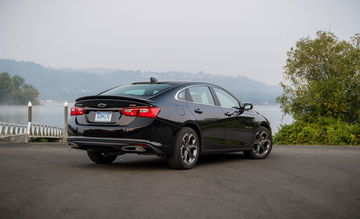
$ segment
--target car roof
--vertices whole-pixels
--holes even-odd
[[[198,85],[200,84],[211,85],[218,86],[210,83],[204,82],[199,82],[183,81],[164,81],[150,82],[146,81],[148,82],[135,82],[131,84],[165,84],[182,85]]]

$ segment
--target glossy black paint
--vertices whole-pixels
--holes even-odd
[[[155,82],[158,83],[169,83],[173,85],[164,91],[152,96],[145,98],[139,98],[124,96],[106,96],[98,95],[78,98],[74,106],[85,107],[86,111],[85,115],[77,116],[70,116],[68,124],[68,139],[69,143],[73,148],[96,151],[109,151],[123,153],[130,151],[123,151],[122,147],[128,145],[140,145],[147,150],[143,152],[133,151],[135,153],[153,154],[162,155],[169,155],[173,154],[174,143],[176,134],[181,128],[186,126],[190,127],[196,131],[200,139],[201,154],[211,153],[250,150],[253,146],[256,127],[262,126],[267,127],[270,131],[270,125],[268,120],[253,110],[244,110],[244,104],[239,101],[239,109],[221,107],[219,100],[213,88],[218,86],[206,83],[192,82]],[[151,118],[133,117],[121,115],[120,110],[130,106],[155,106],[161,108],[160,112],[156,118]],[[200,104],[192,102],[191,96],[189,94],[188,88],[195,86],[206,86],[210,89],[215,105]],[[94,121],[94,113],[97,111],[113,111],[113,117],[110,123],[98,123]],[[186,96],[184,100],[177,99],[176,96],[181,90],[185,90]]]

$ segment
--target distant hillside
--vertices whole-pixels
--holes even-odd
[[[71,101],[80,96],[96,94],[103,90],[122,84],[138,81],[147,81],[151,75],[159,80],[174,80],[197,81],[202,81],[217,84],[226,88],[238,96],[240,100],[257,104],[271,104],[275,103],[275,98],[282,92],[279,86],[270,86],[254,80],[249,79],[245,77],[238,77],[215,75],[200,73],[195,74],[183,72],[149,72],[122,70],[115,70],[103,68],[75,70],[71,69],[57,69],[43,66],[39,64],[31,62],[22,62],[6,59],[0,59],[0,72],[7,72],[12,75],[16,74],[26,79],[28,83],[33,85],[40,93],[40,99],[44,100],[48,99],[60,101]]]

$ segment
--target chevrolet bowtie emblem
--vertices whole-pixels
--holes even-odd
[[[103,108],[107,106],[106,104],[102,103],[101,103],[97,105],[99,106],[97,107]]]

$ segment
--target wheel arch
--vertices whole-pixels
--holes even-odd
[[[262,122],[261,122],[259,126],[267,128],[270,132],[271,134],[272,131],[269,123],[264,121]]]
[[[195,131],[199,138],[199,142],[200,150],[201,152],[203,148],[202,142],[203,143],[201,130],[199,126],[194,122],[190,121],[192,122],[188,122],[183,125],[183,127],[187,127],[191,128]]]

